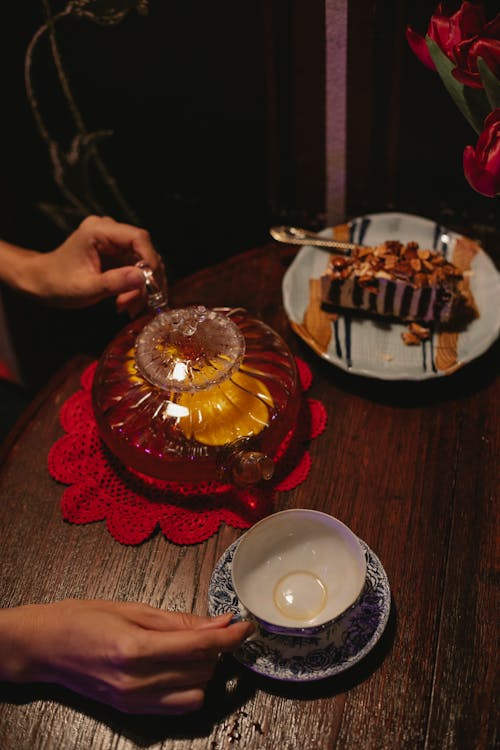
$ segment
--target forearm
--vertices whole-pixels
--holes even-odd
[[[38,288],[42,273],[42,268],[43,254],[11,244],[7,242],[0,240],[0,281],[17,290],[32,295],[37,295]]]
[[[30,645],[33,639],[33,625],[36,619],[35,606],[28,605],[16,607],[0,609],[0,681],[23,682],[35,680],[35,666],[32,662],[32,658],[30,654]]]

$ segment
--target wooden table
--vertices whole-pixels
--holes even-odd
[[[245,305],[286,337],[295,353],[308,362],[314,375],[310,396],[321,400],[329,411],[326,431],[309,445],[314,467],[305,482],[293,491],[279,494],[276,509],[310,507],[331,513],[346,522],[378,555],[389,577],[393,598],[389,623],[380,641],[365,659],[349,671],[324,681],[292,684],[257,676],[230,657],[220,665],[204,709],[194,718],[129,717],[57,687],[1,685],[0,748],[7,750],[157,747],[181,750],[238,748],[262,750],[356,748],[397,750],[422,748],[490,750],[496,742],[496,654],[495,565],[498,486],[499,426],[498,345],[454,376],[414,384],[377,381],[344,373],[318,357],[290,330],[281,303],[280,282],[294,250],[270,246],[243,254],[180,283],[173,291],[173,304],[197,302],[209,305]],[[77,596],[139,600],[155,605],[205,613],[210,573],[221,554],[241,533],[226,526],[203,544],[179,548],[159,534],[138,547],[122,546],[111,537],[103,523],[76,526],[63,522],[59,503],[64,489],[47,472],[47,449],[63,434],[57,416],[62,403],[76,390],[86,359],[76,359],[57,375],[24,416],[4,448],[0,472],[1,592],[3,607]]]

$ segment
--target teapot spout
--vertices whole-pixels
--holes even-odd
[[[241,449],[234,452],[229,458],[228,464],[225,468],[225,472],[231,482],[238,486],[247,486],[256,484],[262,480],[270,480],[274,473],[274,462],[270,457],[263,453],[258,451]]]

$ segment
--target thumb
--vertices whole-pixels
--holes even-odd
[[[220,615],[211,617],[199,617],[196,623],[194,623],[194,629],[212,629],[224,627],[228,626],[232,619],[233,616],[231,612]]]
[[[193,613],[183,612],[172,612],[168,611],[168,630],[202,630],[224,628],[228,626],[232,618],[232,614],[228,613],[216,616],[209,616],[197,615]]]
[[[130,266],[116,268],[103,272],[100,276],[100,280],[103,296],[113,296],[134,290],[142,290],[144,287],[144,277],[141,271],[137,268]]]

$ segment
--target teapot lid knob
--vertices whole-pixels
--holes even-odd
[[[147,262],[143,261],[139,261],[135,266],[143,273],[145,287],[147,298],[147,303],[149,308],[155,311],[159,311],[165,309],[168,304],[168,297],[166,289],[166,280],[165,283],[165,289],[162,289],[156,281],[153,270]]]

